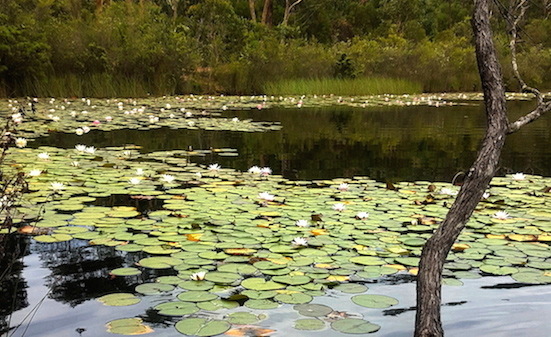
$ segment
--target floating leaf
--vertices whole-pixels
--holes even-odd
[[[355,295],[350,299],[356,304],[364,307],[373,308],[387,308],[394,305],[398,304],[398,300],[394,298],[387,296],[383,295],[367,294],[360,295]]]
[[[119,319],[111,321],[106,324],[108,332],[116,334],[125,335],[140,335],[150,333],[154,331],[152,328],[144,324],[142,319],[138,318],[127,318],[123,319]]]
[[[232,324],[238,324],[242,325],[247,324],[252,324],[257,323],[257,322],[266,318],[266,315],[262,314],[258,315],[248,312],[233,312],[226,317],[227,321]]]
[[[253,277],[255,278],[250,278],[246,279],[241,282],[241,286],[248,289],[255,290],[273,290],[285,288],[285,285],[283,284],[272,281],[266,281],[265,279],[257,277]]]
[[[195,303],[188,302],[177,301],[173,302],[168,302],[159,304],[154,307],[154,309],[158,310],[160,314],[170,316],[179,316],[192,314],[197,312],[200,310]]]
[[[351,318],[347,318],[335,321],[331,323],[331,328],[335,330],[343,333],[352,334],[359,334],[372,333],[378,331],[380,328],[380,326],[361,319]]]
[[[293,308],[298,311],[301,315],[309,317],[320,317],[325,316],[333,311],[333,309],[328,306],[321,304],[298,304],[300,305],[295,305]]]
[[[211,301],[218,298],[218,295],[204,291],[188,291],[182,293],[177,296],[178,299],[185,302],[198,302]]]
[[[301,293],[293,293],[287,294],[283,293],[275,296],[274,299],[281,302],[291,304],[301,304],[308,303],[312,301],[313,297],[307,294]]]
[[[140,298],[139,298],[132,294],[128,293],[117,293],[113,294],[108,294],[96,299],[105,305],[110,306],[127,306],[136,304],[140,302]]]
[[[202,337],[213,336],[223,333],[230,329],[231,326],[229,322],[218,320],[212,320],[201,318],[186,318],[176,323],[175,327],[177,331],[183,334],[187,335],[202,336]]]
[[[110,272],[111,275],[120,276],[132,276],[141,274],[141,272],[139,269],[132,267],[127,267],[125,268],[119,268],[115,269]]]
[[[325,327],[325,322],[322,321],[318,319],[311,318],[309,319],[299,319],[294,322],[294,328],[298,330],[311,330],[309,331],[318,330],[323,330]]]
[[[146,283],[136,286],[135,291],[145,295],[154,295],[172,291],[174,288],[174,286],[169,284],[157,283]]]

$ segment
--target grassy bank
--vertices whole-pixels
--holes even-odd
[[[406,80],[374,77],[368,78],[342,79],[306,79],[286,80],[269,83],[265,86],[265,93],[271,95],[326,95],[330,94],[346,96],[376,95],[379,94],[413,94],[422,92],[422,85],[417,83]]]

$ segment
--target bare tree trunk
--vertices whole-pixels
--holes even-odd
[[[438,336],[443,336],[443,332],[440,315],[441,295],[441,276],[445,260],[453,244],[461,232],[494,175],[508,130],[508,121],[506,113],[506,102],[501,70],[496,54],[490,24],[490,12],[487,0],[475,0],[475,5],[472,22],[475,39],[477,60],[483,89],[487,120],[487,130],[475,162],[469,170],[464,183],[455,201],[443,222],[424,246],[419,267],[419,272],[417,282],[417,308],[415,330],[415,336],[419,337]]]
[[[273,6],[273,0],[265,0],[264,3],[263,11],[262,16],[261,23],[264,24],[268,26],[272,26],[273,20],[272,22]]]
[[[252,21],[255,22],[257,21],[256,14],[255,4],[255,0],[248,0],[249,7],[251,18]]]
[[[285,26],[289,23],[288,22],[292,9],[301,2],[303,1],[301,0],[295,0],[291,5],[291,0],[286,0],[285,8],[284,12],[284,16],[282,21],[282,25]]]

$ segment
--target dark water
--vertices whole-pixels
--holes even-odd
[[[49,145],[72,148],[77,142],[98,147],[132,144],[141,145],[143,152],[172,149],[203,149],[229,147],[239,150],[239,157],[219,157],[214,155],[192,160],[206,164],[217,162],[224,166],[246,171],[251,165],[270,166],[274,171],[290,179],[320,179],[340,177],[367,176],[382,181],[411,181],[415,180],[450,181],[457,172],[467,169],[473,161],[485,127],[485,119],[482,107],[478,104],[464,106],[442,107],[386,107],[361,109],[340,106],[336,107],[292,109],[275,108],[260,111],[224,112],[226,117],[250,118],[257,121],[280,121],[283,127],[281,131],[254,133],[220,131],[156,129],[149,131],[123,130],[107,132],[95,132],[82,136],[62,134],[53,134],[37,141],[36,145]],[[508,138],[498,175],[519,172],[551,176],[551,117],[547,115]],[[515,116],[531,108],[531,102],[510,102],[511,115]]]
[[[406,181],[417,180],[450,181],[456,172],[468,168],[474,158],[485,124],[482,108],[478,105],[439,108],[425,107],[353,109],[345,107],[282,109],[224,113],[229,117],[250,118],[260,121],[282,121],[282,131],[259,133],[158,129],[150,131],[123,130],[108,132],[92,132],[83,136],[56,134],[37,140],[34,146],[49,145],[72,148],[77,142],[98,147],[119,146],[123,143],[141,145],[143,152],[172,149],[233,147],[239,151],[239,157],[229,158],[210,156],[193,160],[207,164],[217,162],[224,166],[244,170],[253,165],[269,166],[290,179],[318,179],[362,175],[381,180]],[[149,336],[178,336],[173,327],[175,319],[160,316],[149,308],[168,299],[161,297],[145,297],[140,304],[124,308],[103,306],[93,299],[104,294],[116,292],[132,292],[135,286],[159,276],[151,272],[135,277],[111,278],[107,272],[117,267],[131,265],[142,257],[137,254],[125,254],[110,247],[88,246],[85,241],[77,240],[56,244],[42,244],[30,242],[28,237],[20,237],[10,244],[21,258],[12,267],[11,276],[3,281],[0,302],[0,335],[36,337],[56,336],[114,336],[106,332],[104,324],[114,319],[129,317],[141,317],[157,331]],[[463,287],[444,287],[442,312],[446,336],[548,336],[551,329],[551,286],[519,286],[508,277],[485,277],[477,280],[466,280]],[[415,284],[411,280],[403,279],[369,284],[371,292],[388,294],[397,298],[401,304],[388,310],[357,309],[345,295],[333,293],[314,301],[332,306],[335,310],[355,312],[383,327],[375,336],[399,337],[411,336],[415,313]],[[549,115],[508,138],[499,173],[523,172],[551,176],[551,119]],[[278,330],[277,336],[348,336],[329,330],[318,332],[299,332],[291,327],[297,315],[288,305],[269,311],[270,317],[260,325]],[[529,108],[531,103],[511,103],[512,115]],[[9,325],[11,332],[1,335]],[[8,267],[2,264],[2,273]]]

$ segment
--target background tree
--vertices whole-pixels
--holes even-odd
[[[509,24],[510,40],[510,49],[512,57],[513,69],[523,91],[533,94],[536,98],[537,106],[534,110],[511,123],[508,121],[504,83],[491,28],[491,14],[489,0],[474,0],[474,6],[472,22],[478,67],[483,90],[487,125],[486,132],[476,159],[467,173],[463,184],[445,219],[425,245],[422,252],[417,283],[417,308],[415,330],[415,336],[422,337],[444,336],[440,316],[442,271],[447,256],[453,244],[461,232],[496,172],[501,152],[507,135],[517,131],[523,126],[535,120],[551,109],[551,102],[545,101],[543,96],[537,89],[529,87],[520,76],[516,59],[516,45],[518,34],[518,26],[525,15],[528,4],[528,0],[516,0],[509,9],[509,14],[506,18]]]

